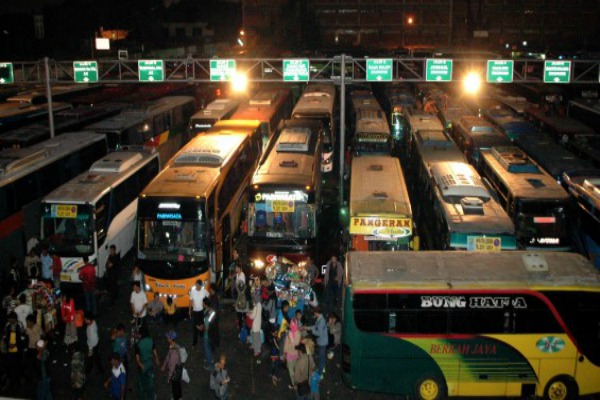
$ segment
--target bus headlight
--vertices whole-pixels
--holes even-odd
[[[144,286],[145,290],[145,292],[152,292],[152,289],[150,285],[146,283]]]
[[[306,264],[306,261],[300,261],[298,264],[299,267],[304,268]]]
[[[261,260],[258,259],[253,261],[254,267],[260,269],[264,268],[265,263]]]

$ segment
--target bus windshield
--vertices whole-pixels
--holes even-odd
[[[249,229],[248,236],[253,237],[286,238],[297,239],[316,238],[316,208],[314,204],[309,204],[304,201],[299,201],[264,200],[249,203]],[[283,204],[276,204],[281,201]]]
[[[181,220],[159,219],[146,220],[142,219],[139,222],[139,245],[138,258],[143,259],[157,261],[172,261],[176,262],[195,261],[205,261],[207,258],[207,253],[206,232],[204,220]]]
[[[77,256],[90,255],[94,253],[94,228],[93,207],[88,205],[49,204],[44,204],[42,215],[42,241],[47,241],[49,246],[49,251],[63,257],[73,257]]]
[[[528,201],[522,200],[519,204],[519,210],[516,231],[527,237],[551,238],[566,237],[566,229],[565,225],[567,216],[566,215],[567,205],[561,202]]]

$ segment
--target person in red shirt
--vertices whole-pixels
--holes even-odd
[[[65,326],[64,344],[68,346],[78,341],[77,330],[75,324],[75,312],[76,312],[74,300],[69,294],[63,292],[61,300],[61,318]]]
[[[61,279],[60,276],[62,269],[62,262],[59,256],[55,254],[51,254],[52,262],[52,269],[54,285],[55,288],[59,288]]]
[[[84,294],[86,306],[86,311],[92,314],[92,315],[96,315],[95,283],[96,275],[96,271],[94,265],[90,264],[87,256],[83,256],[83,260],[85,264],[83,268],[79,271],[79,277],[82,282],[82,287]]]

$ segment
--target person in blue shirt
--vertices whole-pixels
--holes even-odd
[[[110,358],[112,369],[110,377],[106,380],[105,385],[109,392],[109,398],[112,400],[124,400],[126,391],[126,372],[118,354],[113,354]]]
[[[326,355],[328,343],[328,338],[327,323],[324,316],[319,307],[315,307],[313,310],[314,315],[316,318],[315,324],[312,328],[312,332],[316,337],[316,354],[318,359],[317,364],[317,370],[322,377],[325,371]]]

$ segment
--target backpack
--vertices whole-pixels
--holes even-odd
[[[180,363],[183,364],[187,361],[188,355],[188,353],[184,346],[180,346],[178,352],[179,350]]]
[[[238,287],[238,294],[236,302],[236,309],[239,311],[247,310],[248,306],[245,291],[245,285],[243,284],[239,284]]]
[[[243,326],[240,331],[240,340],[242,344],[246,344],[248,340],[249,330],[247,327]]]

